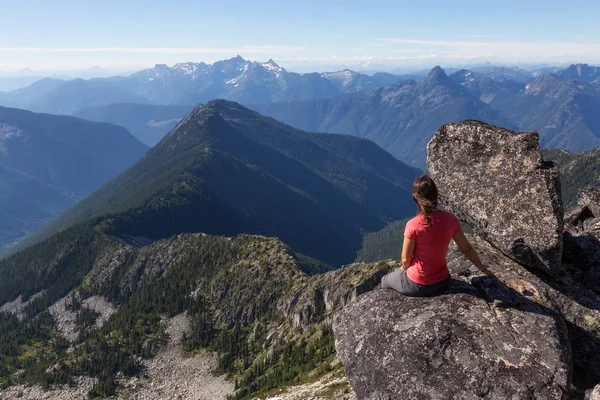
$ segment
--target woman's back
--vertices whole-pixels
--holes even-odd
[[[407,272],[410,279],[415,282],[424,285],[431,285],[442,281],[448,277],[449,273],[446,260],[446,255],[450,242],[457,231],[460,230],[460,224],[457,218],[452,214],[448,212],[440,210],[436,210],[430,217],[430,226],[422,214],[418,215],[407,223],[404,236],[416,242],[414,254]]]

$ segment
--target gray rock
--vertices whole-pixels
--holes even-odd
[[[472,226],[474,231],[510,257],[527,266],[541,269],[554,275],[561,267],[563,236],[563,210],[558,169],[554,163],[543,161],[540,150],[538,134],[534,132],[517,132],[475,121],[465,121],[443,125],[428,144],[428,168],[439,188],[441,200],[447,209]]]
[[[344,365],[347,376],[358,398],[367,400],[420,399],[568,399],[570,383],[570,352],[564,323],[554,312],[530,300],[490,278],[473,278],[473,285],[455,279],[450,293],[430,298],[410,298],[388,289],[381,289],[362,295],[338,314],[333,324],[338,354]]]
[[[566,323],[572,356],[574,396],[600,382],[600,297],[590,294],[586,288],[587,280],[579,281],[573,278],[574,272],[566,264],[563,274],[570,278],[565,284],[558,280],[545,276],[547,283],[527,270],[480,238],[469,236],[469,240],[479,255],[485,265],[489,266],[503,283],[527,299],[538,304],[543,307],[551,309],[560,314]],[[453,276],[458,279],[469,280],[473,273],[478,272],[455,246],[451,246],[447,257],[448,265]]]
[[[600,188],[596,187],[587,187],[579,190],[578,205],[588,207],[592,214],[598,218],[600,215]]]
[[[600,400],[600,385],[598,385],[592,390],[591,390],[587,393],[586,394],[586,400]]]
[[[580,280],[588,288],[600,295],[600,187],[587,187],[579,190],[578,204],[571,208],[565,220],[565,228],[563,262],[573,266],[582,273],[578,276],[576,271],[572,274],[576,280]]]

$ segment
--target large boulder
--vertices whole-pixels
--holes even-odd
[[[363,295],[343,309],[336,317],[333,325],[338,353],[350,382],[359,399],[499,399],[568,399],[570,383],[570,353],[566,329],[562,320],[553,310],[542,306],[491,278],[475,277],[472,284],[455,279],[449,293],[429,298],[409,298],[389,289],[380,289]]]
[[[586,400],[600,400],[600,384],[593,389],[589,391],[590,392],[586,394]]]
[[[428,169],[438,186],[441,200],[447,209],[472,226],[474,231],[510,257],[527,266],[541,269],[552,274],[560,270],[563,246],[563,210],[558,169],[554,163],[543,161],[540,149],[538,134],[534,132],[517,132],[476,121],[468,121],[443,125],[428,144]]]
[[[569,266],[565,264],[565,271],[557,279],[545,275],[545,281],[527,270],[482,239],[469,234],[468,238],[484,264],[489,266],[505,285],[529,300],[559,313],[566,322],[571,349],[573,365],[573,390],[574,396],[600,383],[600,297],[587,288],[590,283],[580,274],[579,280]],[[458,249],[455,245],[451,245],[447,257],[449,269],[455,278],[469,281],[477,271]]]

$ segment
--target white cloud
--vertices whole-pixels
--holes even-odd
[[[101,48],[93,47],[0,47],[0,52],[41,53],[133,53],[156,54],[230,54],[238,52],[249,53],[262,53],[267,52],[272,53],[276,53],[296,51],[307,51],[302,47],[278,46],[272,46],[267,45],[263,46],[243,46],[235,48],[154,48],[108,47]]]
[[[487,62],[510,65],[522,65],[538,63],[564,64],[576,62],[600,64],[600,42],[592,40],[581,40],[574,38],[545,38],[538,41],[519,41],[508,37],[477,35],[471,39],[464,35],[465,40],[436,40],[412,38],[380,38],[364,42],[352,43],[332,49],[274,45],[252,45],[232,47],[15,47],[0,47],[0,71],[15,71],[22,68],[28,68],[39,71],[50,71],[82,69],[97,65],[106,68],[131,71],[150,67],[158,63],[172,65],[179,62],[193,61],[210,63],[240,54],[244,58],[265,61],[271,57],[288,70],[303,72],[334,70],[343,68],[381,70],[413,70],[429,68],[435,65],[450,67],[459,67]]]
[[[506,62],[525,59],[533,61],[548,62],[558,62],[570,60],[591,61],[598,61],[600,57],[600,42],[594,41],[577,41],[557,40],[535,41],[493,41],[489,40],[483,41],[474,40],[470,41],[412,39],[400,38],[379,38],[380,41],[394,44],[403,45],[402,49],[418,47],[424,50],[428,49],[442,55],[458,57],[490,58]]]

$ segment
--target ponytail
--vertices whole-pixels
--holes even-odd
[[[413,199],[418,207],[418,214],[422,214],[428,226],[432,227],[432,214],[436,211],[438,203],[438,190],[433,180],[427,175],[423,175],[414,180],[413,186]]]

